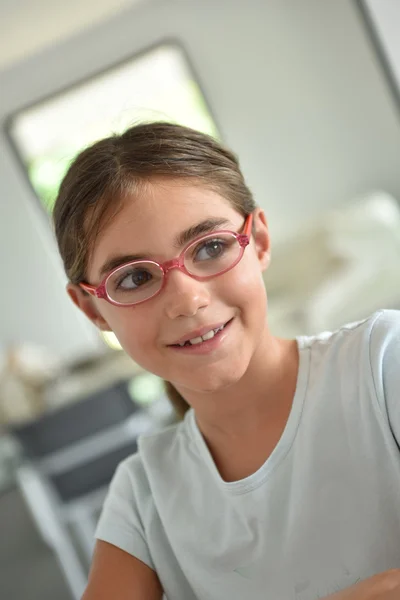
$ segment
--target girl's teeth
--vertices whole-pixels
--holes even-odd
[[[206,341],[213,338],[214,336],[224,328],[223,324],[221,327],[215,330],[211,330],[204,335],[191,339],[187,342],[180,343],[179,346],[183,347],[185,344],[189,343],[192,345],[200,344],[201,342]]]
[[[206,333],[206,334],[202,336],[202,339],[205,341],[213,338],[215,334],[214,335],[214,330],[210,330],[210,331]]]
[[[215,334],[214,330],[211,330],[202,336],[197,337],[190,340],[189,339],[190,344],[195,345],[213,338]]]

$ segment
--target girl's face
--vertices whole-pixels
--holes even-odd
[[[266,295],[262,274],[269,261],[269,236],[263,212],[258,208],[254,214],[253,236],[240,262],[228,272],[208,281],[195,280],[177,269],[172,269],[168,274],[165,286],[159,295],[137,306],[117,307],[104,300],[85,295],[78,286],[69,285],[69,293],[75,302],[98,327],[114,332],[125,351],[143,368],[171,382],[179,388],[206,392],[217,391],[236,382],[244,375],[265,332],[266,320]],[[182,181],[161,180],[148,185],[140,199],[127,199],[121,210],[98,238],[88,268],[87,278],[90,284],[99,285],[105,276],[101,274],[102,266],[116,256],[140,255],[161,263],[177,256],[183,248],[176,245],[177,238],[185,231],[209,219],[221,218],[227,221],[220,229],[242,232],[245,219],[219,193]],[[194,337],[202,329],[202,334],[224,324],[229,324],[208,344],[185,347],[175,346],[178,341]]]

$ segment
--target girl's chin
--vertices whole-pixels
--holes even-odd
[[[177,388],[183,396],[193,394],[214,394],[225,391],[236,384],[243,376],[246,370],[238,368],[235,372],[225,373],[218,373],[212,374],[209,372],[204,376],[197,378],[192,377],[191,379],[176,385]]]

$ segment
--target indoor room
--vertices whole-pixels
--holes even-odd
[[[250,251],[240,246],[243,235],[252,248],[252,231],[263,231],[267,246],[262,271],[262,293],[266,292],[268,335],[305,346],[315,335],[323,347],[330,334],[350,324],[363,323],[381,310],[394,319],[400,310],[400,2],[398,0],[0,0],[0,247],[3,273],[0,299],[0,600],[80,600],[87,586],[96,540],[96,530],[109,487],[118,465],[137,453],[140,436],[161,436],[188,421],[187,411],[196,414],[200,424],[206,415],[179,396],[172,402],[164,370],[151,368],[152,351],[146,352],[157,323],[150,304],[159,307],[164,296],[173,305],[191,285],[197,295],[220,289],[225,301],[212,317],[212,296],[201,297],[203,318],[163,330],[177,354],[193,354],[184,364],[185,382],[199,371],[209,382],[220,358],[206,358],[197,347],[197,360],[190,344],[222,344],[239,326],[233,318],[221,324],[221,311],[231,316],[232,298],[240,295],[243,307],[248,306],[245,272],[229,297],[229,276],[244,266]],[[258,211],[247,229],[223,233],[224,244],[233,244],[238,256],[208,277],[188,258],[194,244],[181,247],[180,263],[168,252],[128,260],[152,268],[141,273],[162,274],[158,289],[129,303],[110,293],[112,278],[104,279],[104,296],[99,295],[101,281],[73,280],[65,264],[73,262],[66,249],[62,257],[59,248],[73,243],[81,249],[86,245],[81,233],[65,233],[68,218],[76,218],[77,232],[87,230],[94,211],[80,230],[76,214],[58,211],[58,224],[52,221],[60,185],[77,154],[108,136],[121,135],[131,127],[160,122],[191,128],[237,155],[241,171],[256,205],[265,212],[266,222]],[[377,558],[356,566],[344,552],[330,576],[321,568],[312,585],[313,574],[299,566],[287,598],[315,600],[395,565],[395,552],[383,547]],[[225,568],[252,586],[259,576],[244,555],[238,567],[225,567],[232,553],[223,551],[205,571],[216,586],[214,596],[200,582],[208,577],[197,573],[196,585],[187,574],[192,567],[178,563],[190,583],[192,596],[181,586],[177,592],[157,551],[149,551],[167,600],[234,599],[218,580]],[[132,230],[132,249],[139,238],[166,248],[169,228],[184,220],[188,200],[181,185],[172,194],[161,231],[160,217]],[[259,465],[256,458],[237,471],[219,469],[222,480],[227,484],[245,482]],[[277,459],[279,446],[288,436],[294,409],[286,416],[290,420],[272,435],[270,447],[261,451]],[[226,166],[205,168],[198,180],[208,181],[207,194],[215,195]],[[207,498],[199,497],[192,513],[209,533]],[[87,306],[106,306],[117,327],[108,327]],[[336,351],[343,368],[354,372],[361,358],[346,358],[345,346]],[[115,229],[115,246],[123,247],[123,231],[127,240],[128,215]],[[256,592],[247,598],[284,598],[266,584],[265,597]],[[394,379],[400,372],[400,360],[393,359],[390,373]],[[320,364],[315,359],[308,380],[313,385]],[[359,450],[346,445],[349,465]],[[191,523],[190,515],[179,521],[182,530]],[[217,466],[211,439],[202,431]],[[199,229],[215,245],[214,232]],[[305,424],[302,435],[311,435],[314,426]],[[148,205],[157,213],[156,194]],[[356,374],[358,389],[367,376]],[[187,193],[200,194],[198,182]],[[379,510],[389,511],[383,498]],[[282,518],[287,526],[291,509]],[[162,152],[156,141],[152,153]],[[200,326],[212,323],[205,340],[206,328]]]

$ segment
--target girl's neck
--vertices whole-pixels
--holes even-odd
[[[196,414],[197,423],[222,479],[226,481],[236,481],[241,480],[255,473],[267,460],[278,443],[284,430],[292,407],[298,376],[299,353],[296,340],[282,340],[269,335],[267,331],[245,374],[236,384],[224,391],[206,398],[190,398]]]
[[[194,409],[199,427],[205,437],[225,437],[244,438],[254,435],[257,430],[263,430],[272,422],[282,419],[282,410],[285,414],[291,406],[296,387],[299,361],[298,349],[296,340],[285,340],[272,336],[266,326],[265,332],[255,352],[244,376],[235,384],[221,391],[205,394],[185,393],[186,398]]]

